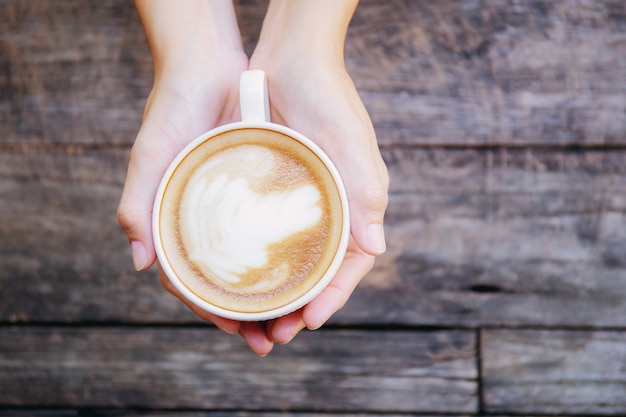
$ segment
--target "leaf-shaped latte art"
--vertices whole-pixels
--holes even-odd
[[[268,263],[268,248],[273,244],[281,242],[294,234],[305,230],[315,225],[322,218],[322,211],[319,205],[320,193],[316,186],[308,184],[279,191],[260,193],[252,189],[247,179],[227,173],[218,173],[220,164],[216,163],[197,170],[190,178],[182,198],[180,217],[182,233],[185,237],[185,246],[190,260],[204,273],[209,272],[227,282],[235,284],[241,281],[241,275],[254,268],[261,268]]]

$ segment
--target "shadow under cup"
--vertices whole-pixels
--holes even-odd
[[[335,274],[345,255],[349,234],[347,198],[337,170],[324,153],[307,139],[287,128],[267,122],[255,127],[248,123],[240,122],[218,128],[195,140],[177,157],[164,177],[157,195],[153,225],[158,258],[162,269],[178,290],[193,303],[214,314],[237,320],[264,320],[281,316],[302,307],[323,290]]]

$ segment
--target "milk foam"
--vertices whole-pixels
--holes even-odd
[[[248,178],[237,169],[231,169],[232,162],[217,157],[196,170],[189,178],[181,199],[180,226],[188,257],[205,276],[213,276],[232,284],[240,283],[242,275],[255,268],[267,266],[270,246],[316,225],[322,217],[320,190],[314,184],[304,184],[278,191],[264,192],[255,190]],[[256,145],[255,149],[239,150],[238,159],[246,165],[251,164],[246,169],[261,177],[269,175],[274,168],[272,151]],[[289,277],[289,262],[284,262],[278,267],[273,269],[272,276],[255,283],[255,290],[262,291]]]

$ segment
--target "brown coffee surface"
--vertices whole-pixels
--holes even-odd
[[[328,268],[338,247],[342,228],[342,213],[340,196],[332,176],[318,156],[298,141],[281,133],[264,129],[240,129],[220,134],[200,144],[180,162],[167,184],[161,206],[160,237],[168,263],[183,284],[200,298],[223,309],[249,313],[265,311],[281,307],[300,297],[316,284]]]

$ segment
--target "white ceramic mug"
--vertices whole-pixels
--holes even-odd
[[[306,305],[326,287],[335,275],[345,256],[349,239],[349,211],[347,195],[340,174],[328,156],[312,141],[300,133],[289,128],[270,121],[269,104],[266,76],[262,70],[252,70],[242,73],[240,83],[240,104],[242,121],[219,126],[199,136],[181,151],[169,166],[161,182],[155,199],[152,223],[155,248],[160,266],[167,277],[178,291],[195,305],[212,314],[239,321],[263,321],[283,316]],[[203,142],[208,141],[220,134],[239,129],[262,129],[276,132],[289,136],[304,145],[320,159],[330,173],[339,193],[341,204],[341,232],[338,248],[327,270],[310,290],[293,301],[274,309],[255,312],[243,312],[221,307],[208,302],[189,289],[177,275],[169,261],[162,242],[160,220],[164,193],[171,176],[184,158]]]

